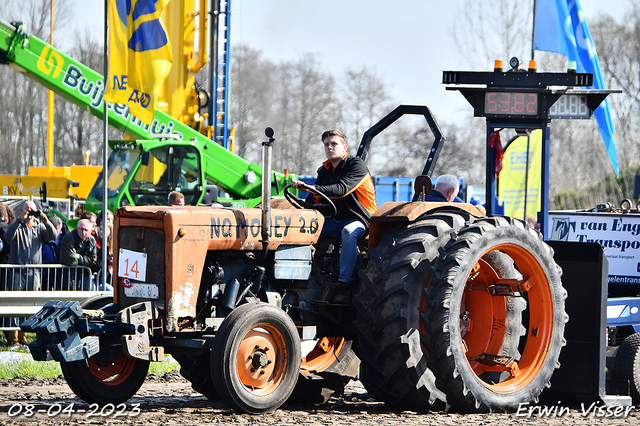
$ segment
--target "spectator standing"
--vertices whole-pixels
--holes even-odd
[[[21,265],[42,264],[42,247],[44,243],[55,239],[57,233],[54,226],[43,212],[38,210],[34,202],[29,200],[24,203],[21,215],[12,223],[8,225],[5,234],[5,241],[10,242],[9,263],[15,265]],[[38,271],[32,270],[26,270],[25,272],[13,277],[11,290],[38,290],[40,287],[40,279]]]
[[[109,282],[112,272],[113,259],[112,250],[112,240],[114,220],[113,213],[106,209],[106,216],[103,210],[98,212],[96,223],[97,221],[96,233],[95,237],[98,250],[98,260],[97,258],[98,266],[96,272],[100,272],[103,268],[103,230],[103,219],[106,218],[106,224],[105,224],[107,235],[107,254],[106,261],[108,266],[107,269],[107,282]],[[100,286],[102,282],[102,278],[101,274],[98,274],[97,279]],[[107,285],[107,289],[112,286]]]
[[[84,219],[88,219],[91,223],[93,227],[95,227],[97,223],[97,215],[94,213],[90,211],[84,211],[80,216],[80,220]]]
[[[97,215],[93,212],[89,211],[85,211],[79,216],[80,220],[84,219],[88,219],[91,222],[92,226],[91,237],[92,235],[94,239],[97,237],[96,226],[97,228]]]
[[[103,251],[106,245],[107,255],[107,282],[112,274],[113,257],[112,250],[112,241],[113,227],[111,223],[106,223],[106,228],[107,234],[106,238],[103,238],[103,226],[98,226],[97,231],[96,244],[98,249],[97,268],[97,272],[104,269],[102,264],[103,258]],[[98,279],[101,279],[101,275],[98,273]]]
[[[56,229],[43,212],[39,210],[34,202],[30,200],[23,203],[22,212],[18,218],[8,225],[4,234],[4,239],[10,246],[8,262],[14,265],[29,265],[42,263],[42,247],[45,242],[55,239]],[[32,269],[18,269],[18,273],[14,273],[6,278],[6,290],[21,291],[27,290],[31,291],[40,289],[41,284],[39,271]],[[25,333],[16,331],[7,336],[9,347],[19,347],[27,344]],[[15,326],[20,319],[12,320]]]
[[[71,266],[87,266],[93,271],[97,265],[97,249],[94,237],[91,235],[93,228],[92,222],[88,219],[80,219],[75,229],[64,236],[60,242],[60,257],[62,265]],[[91,273],[83,278],[82,290],[94,290],[95,288],[91,281]]]
[[[54,226],[56,230],[56,238],[52,241],[48,241],[43,245],[42,250],[42,264],[55,264],[60,263],[59,246],[60,241],[61,237],[62,225],[62,221],[58,216],[53,216],[50,220]]]
[[[59,245],[62,234],[63,224],[61,219],[57,216],[53,216],[49,219],[57,231],[57,235],[54,240],[45,242],[42,247],[42,264],[46,265],[51,264],[60,264],[60,252]],[[61,270],[52,268],[43,268],[42,277],[42,285],[44,290],[55,290],[61,279]]]
[[[0,264],[7,264],[9,256],[9,243],[4,239],[4,235],[8,226],[8,217],[7,208],[4,204],[0,203]],[[3,282],[3,278],[4,277],[0,276],[0,286],[2,286],[2,290],[4,290]]]
[[[12,207],[8,205],[6,205],[8,219],[7,222],[9,224],[13,223],[16,219],[15,213]]]
[[[9,223],[9,218],[6,205],[0,203],[0,264],[7,264],[8,262],[10,246],[8,242],[4,240],[4,235]],[[19,346],[19,341],[18,337],[19,333],[17,330],[8,330],[4,332],[8,347],[13,348]],[[6,269],[2,269],[0,275],[0,290],[5,291]]]
[[[98,251],[98,263],[100,263],[102,250],[106,240],[107,251],[107,255],[112,254],[111,246],[112,244],[112,238],[113,228],[112,224],[108,223],[106,225],[107,234],[107,238],[103,238],[103,230],[102,226],[97,228],[97,232],[96,243]]]
[[[107,210],[107,215],[106,213],[107,221],[107,225],[111,224],[113,226],[114,219],[113,214],[111,211]],[[100,211],[97,216],[96,221],[97,226],[100,227],[102,226],[103,217],[104,217],[103,211]]]

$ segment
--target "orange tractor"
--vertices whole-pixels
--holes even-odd
[[[501,216],[485,216],[483,209],[467,204],[422,202],[431,189],[431,175],[444,140],[430,111],[426,107],[400,106],[366,133],[358,153],[365,160],[370,140],[404,113],[423,115],[435,137],[422,176],[417,179],[414,202],[385,203],[373,217],[367,242],[359,248],[357,288],[353,288],[352,304],[331,304],[338,272],[339,241],[318,239],[325,220],[317,205],[308,205],[285,187],[286,199],[271,199],[270,162],[273,131],[266,132],[270,140],[264,143],[263,204],[258,208],[140,206],[119,208],[115,213],[114,298],[95,298],[81,304],[51,301],[21,327],[38,335],[30,347],[35,360],[44,360],[49,355],[59,362],[69,386],[84,401],[101,404],[125,402],[141,387],[151,361],[159,361],[169,352],[181,365],[181,371],[197,391],[212,399],[220,398],[236,411],[261,414],[275,409],[290,398],[319,400],[340,393],[347,381],[358,376],[372,395],[398,408],[423,411],[450,407],[463,411],[513,410],[536,399],[557,369],[566,318],[564,307],[565,294],[552,252],[539,233],[520,220]],[[332,206],[331,200],[324,196],[323,205]]]

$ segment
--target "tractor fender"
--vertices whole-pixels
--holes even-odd
[[[482,206],[465,203],[431,202],[418,201],[416,202],[388,202],[383,204],[374,214],[371,219],[371,224],[369,234],[369,247],[374,247],[376,246],[383,231],[391,227],[399,225],[405,225],[415,221],[421,216],[438,211],[448,211],[465,212],[477,217],[481,217],[486,216],[486,210]]]

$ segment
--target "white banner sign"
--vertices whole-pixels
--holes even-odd
[[[640,284],[640,215],[606,213],[550,212],[549,213],[549,224],[547,234],[548,240],[559,241],[595,242],[602,246],[609,263],[609,284]]]

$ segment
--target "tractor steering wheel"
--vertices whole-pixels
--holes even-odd
[[[319,210],[327,219],[337,215],[337,209],[334,203],[329,197],[305,184],[300,188],[304,188],[308,192],[317,195],[323,199],[326,203],[316,204],[311,203],[295,195],[288,190],[293,187],[290,183],[284,187],[284,196],[293,206],[299,209],[310,209]]]

